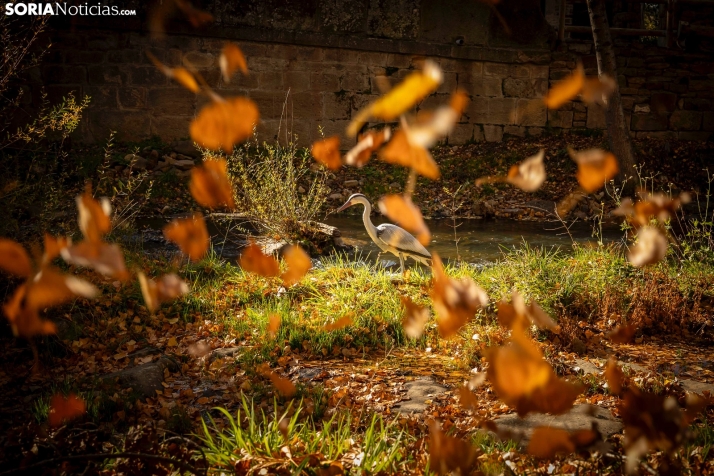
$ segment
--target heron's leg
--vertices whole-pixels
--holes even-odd
[[[404,257],[402,253],[399,253],[400,265],[401,273],[404,274],[405,272]]]

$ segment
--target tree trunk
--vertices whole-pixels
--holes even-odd
[[[606,120],[609,142],[611,150],[618,159],[620,166],[620,179],[636,177],[635,159],[629,134],[629,128],[626,122],[622,106],[622,101],[617,80],[617,65],[615,56],[605,8],[605,0],[587,0],[587,4],[589,13],[595,47],[599,76],[608,75],[616,81],[616,88],[608,100],[608,105],[606,111]],[[628,188],[632,187],[635,182],[631,180],[628,184]]]

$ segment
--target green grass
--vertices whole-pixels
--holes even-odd
[[[212,467],[232,470],[240,460],[246,460],[252,465],[261,465],[275,469],[282,467],[294,474],[319,474],[319,470],[340,459],[348,452],[356,454],[354,474],[368,473],[393,472],[410,459],[406,451],[406,441],[412,439],[394,423],[385,423],[380,415],[372,414],[364,425],[355,420],[355,416],[347,412],[334,413],[332,417],[324,421],[305,414],[301,406],[294,409],[290,406],[281,413],[276,401],[271,415],[261,410],[257,413],[255,405],[243,396],[242,406],[234,416],[223,408],[216,408],[217,418],[208,416],[208,421],[203,420],[202,433],[196,436],[201,440],[207,458]],[[292,456],[288,459],[276,457],[284,454],[286,447]]]

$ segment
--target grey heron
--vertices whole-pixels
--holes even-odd
[[[405,230],[395,225],[386,223],[378,226],[374,226],[370,218],[372,208],[371,204],[365,195],[358,193],[350,196],[346,203],[341,206],[336,212],[340,212],[353,205],[360,204],[364,206],[362,218],[367,232],[376,245],[384,252],[389,252],[397,256],[400,260],[401,272],[404,273],[404,261],[405,257],[409,257],[428,266],[430,265],[431,255],[427,249],[413,236]]]

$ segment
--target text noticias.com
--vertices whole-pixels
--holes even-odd
[[[136,10],[123,10],[116,6],[109,6],[98,4],[68,5],[65,3],[55,2],[53,3],[6,3],[4,11],[6,15],[58,15],[81,16],[132,16],[136,15]]]

